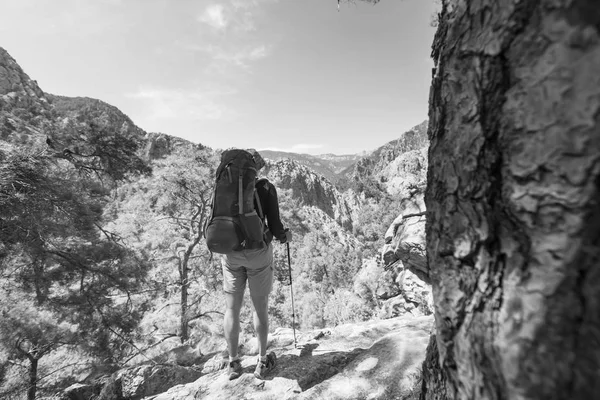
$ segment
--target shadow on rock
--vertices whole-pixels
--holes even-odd
[[[312,343],[300,347],[294,351],[299,351],[299,355],[293,354],[284,354],[277,359],[277,363],[274,369],[267,375],[266,380],[271,380],[276,377],[288,379],[296,381],[302,390],[304,391],[328,379],[342,371],[348,364],[366,350],[358,348],[348,352],[340,351],[328,352],[324,354],[319,354],[318,348],[320,344]]]

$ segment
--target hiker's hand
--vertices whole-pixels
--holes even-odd
[[[292,234],[290,230],[288,229],[286,229],[284,230],[285,236],[281,238],[280,242],[283,244],[288,243],[292,241]]]

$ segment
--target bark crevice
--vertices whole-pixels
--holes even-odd
[[[445,2],[432,52],[436,65],[430,95],[429,155],[428,182],[425,198],[428,214],[426,226],[428,262],[433,288],[437,334],[435,349],[442,372],[424,383],[424,398],[437,398],[430,393],[446,393],[448,398],[523,399],[583,398],[585,384],[593,382],[587,371],[598,371],[600,356],[598,349],[600,302],[597,253],[599,231],[587,227],[591,223],[600,224],[592,207],[597,207],[600,143],[598,138],[600,99],[600,79],[594,66],[600,64],[598,29],[600,9],[588,10],[592,2],[539,0],[498,2],[484,0],[477,2]]]

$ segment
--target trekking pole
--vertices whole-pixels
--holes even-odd
[[[286,242],[287,248],[288,263],[290,280],[291,299],[292,301],[292,313],[293,323],[292,323],[294,338],[294,347],[297,348],[296,336],[295,329],[295,316],[294,299],[293,294],[292,275],[291,264],[290,247],[289,242]]]

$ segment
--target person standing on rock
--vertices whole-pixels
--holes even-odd
[[[242,372],[242,367],[238,352],[240,325],[240,315],[247,281],[254,310],[254,326],[258,342],[258,358],[254,376],[260,379],[275,366],[275,354],[266,354],[269,324],[268,319],[268,299],[273,283],[273,250],[272,239],[277,239],[281,243],[286,243],[292,240],[291,232],[283,227],[280,217],[277,193],[274,185],[264,178],[258,180],[255,176],[254,190],[254,206],[262,220],[267,220],[264,228],[263,243],[257,246],[249,246],[243,243],[247,248],[230,251],[224,250],[214,250],[222,254],[223,284],[226,300],[226,309],[224,317],[224,333],[228,348],[229,356],[228,372],[230,380],[238,378]],[[217,170],[217,180],[222,173],[231,182],[235,177],[238,170],[234,165],[240,158],[251,157],[251,164],[256,173],[265,165],[265,161],[256,150],[251,149],[246,151],[232,150],[222,156],[221,171]],[[207,232],[207,244],[211,247],[210,240],[210,223]],[[217,246],[226,240],[216,240]],[[240,167],[238,171],[245,171],[244,167]],[[243,172],[239,172],[240,182]],[[231,168],[232,172],[226,169]]]

